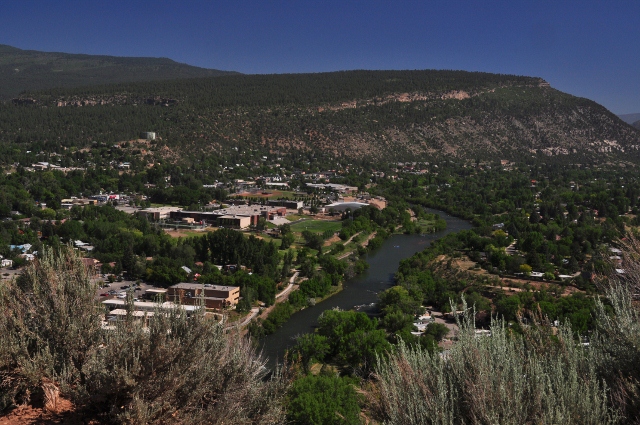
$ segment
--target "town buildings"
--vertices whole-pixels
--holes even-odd
[[[219,227],[224,227],[236,229],[243,229],[257,225],[260,218],[263,217],[268,221],[278,216],[283,217],[287,215],[287,208],[278,206],[248,205],[233,205],[227,208],[208,212],[196,211],[171,211],[170,218],[177,221],[193,222],[212,225]]]
[[[237,305],[240,297],[240,288],[233,286],[225,286],[194,283],[179,283],[168,288],[167,294],[167,298],[172,301],[181,305],[190,305],[195,306],[203,304],[206,308],[220,309]]]

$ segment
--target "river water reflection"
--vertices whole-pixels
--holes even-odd
[[[468,222],[439,211],[427,209],[429,213],[438,213],[447,223],[446,230],[426,235],[393,235],[376,251],[367,255],[366,259],[370,267],[365,273],[345,282],[343,291],[313,306],[296,313],[280,328],[273,334],[269,335],[263,340],[262,351],[269,360],[269,365],[273,367],[277,361],[281,361],[287,348],[292,347],[295,343],[295,338],[299,335],[313,331],[318,318],[323,311],[337,307],[346,310],[359,306],[377,302],[379,292],[383,291],[393,285],[393,278],[398,268],[400,261],[413,255],[429,246],[431,242],[450,233],[468,229],[473,226]]]

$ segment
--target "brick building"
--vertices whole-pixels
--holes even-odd
[[[237,305],[240,295],[240,288],[233,286],[226,286],[191,283],[179,283],[168,288],[167,294],[167,298],[171,301],[184,305],[198,305],[203,301],[205,307],[218,309]]]

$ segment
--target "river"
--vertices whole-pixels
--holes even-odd
[[[407,258],[429,246],[431,242],[450,233],[472,228],[471,223],[439,211],[427,209],[428,213],[436,213],[447,222],[447,228],[442,231],[425,235],[404,235],[396,234],[387,239],[379,249],[366,255],[366,260],[370,266],[366,272],[345,282],[343,290],[331,297],[313,306],[296,313],[280,328],[274,333],[268,336],[263,341],[262,348],[263,354],[269,359],[269,365],[273,367],[277,361],[281,361],[286,350],[294,345],[296,336],[306,333],[312,332],[317,324],[317,319],[323,311],[337,307],[344,310],[348,310],[360,305],[366,305],[377,302],[379,292],[383,291],[394,284],[394,276],[401,260]]]

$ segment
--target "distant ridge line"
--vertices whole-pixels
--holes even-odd
[[[239,72],[203,68],[177,62],[168,58],[138,57],[126,57],[102,55],[75,54],[59,52],[48,52],[20,49],[12,46],[0,44],[0,100],[9,100],[24,91],[44,90],[54,88],[70,88],[99,85],[208,77],[228,75],[239,75]]]

